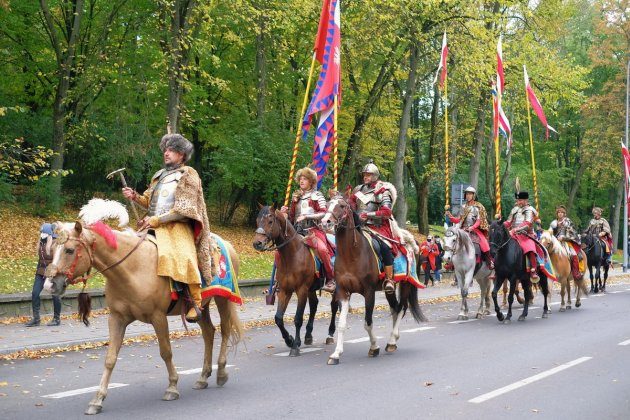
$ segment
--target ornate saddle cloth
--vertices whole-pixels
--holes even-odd
[[[316,278],[323,279],[324,275],[321,261],[313,249],[309,247],[309,251],[310,251],[315,263],[316,271]],[[331,264],[334,268],[334,264],[336,257],[336,243],[335,236],[330,234],[326,234],[327,239],[329,243],[333,248],[335,252],[331,257]]]
[[[394,273],[394,281],[399,282],[406,281],[421,289],[426,287],[418,280],[417,269],[417,262],[413,253],[409,253],[409,259],[403,253],[399,252],[394,259],[393,269]],[[386,278],[383,269],[383,264],[380,255],[380,242],[367,232],[363,231],[362,232],[370,244],[379,268],[379,277],[382,279]]]

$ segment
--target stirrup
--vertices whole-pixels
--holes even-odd
[[[538,283],[540,279],[539,275],[537,273],[536,269],[531,269],[529,275],[530,273],[530,279],[532,283]]]
[[[396,292],[395,291],[395,285],[392,279],[385,279],[383,283],[383,291],[388,294]]]

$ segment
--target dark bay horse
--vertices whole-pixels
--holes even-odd
[[[533,297],[531,286],[530,276],[527,270],[525,257],[517,241],[513,239],[501,220],[497,221],[493,221],[490,227],[490,250],[495,262],[495,278],[492,296],[498,320],[507,323],[511,322],[512,312],[512,306],[518,281],[520,281],[524,291],[525,299],[523,305],[523,311],[517,320],[524,321],[528,314],[528,309],[530,302]],[[508,281],[510,286],[508,301],[508,314],[504,316],[498,304],[497,297],[498,292],[502,285],[505,279]],[[539,283],[544,295],[544,308],[542,317],[547,318],[550,312],[548,305],[549,290],[547,277],[539,271],[540,278]]]
[[[604,292],[608,275],[609,264],[606,258],[605,246],[596,234],[582,234],[581,237],[582,247],[587,257],[587,263],[590,277],[591,285],[590,291],[596,293],[600,291]],[[601,273],[602,267],[604,272],[604,279],[602,284]],[[595,269],[595,273],[593,273],[593,266]]]
[[[300,335],[305,307],[308,299],[310,312],[306,327],[305,344],[310,345],[313,341],[312,333],[318,302],[316,292],[319,288],[315,263],[311,252],[293,226],[281,212],[272,206],[262,206],[257,217],[257,228],[254,239],[253,246],[257,251],[270,251],[277,250],[279,255],[275,274],[277,282],[278,300],[275,321],[287,346],[291,348],[289,356],[298,356],[300,352],[301,340]],[[291,336],[285,327],[283,318],[293,293],[297,295],[298,303],[294,319],[295,331],[295,338]],[[331,321],[329,327],[329,334],[326,340],[326,344],[332,344],[335,330],[335,319],[338,308],[338,302],[333,298],[331,302]]]
[[[341,313],[339,321],[336,351],[328,359],[328,365],[337,365],[343,352],[343,343],[349,309],[349,301],[352,293],[358,293],[364,296],[365,302],[365,319],[364,326],[369,336],[370,342],[369,357],[375,357],[379,355],[380,349],[376,343],[376,336],[373,332],[373,313],[375,305],[375,290],[381,290],[383,281],[379,277],[379,268],[374,251],[361,229],[358,217],[344,198],[339,195],[331,199],[326,215],[322,220],[322,224],[331,224],[335,229],[337,252],[334,269],[337,285],[335,296],[341,306]],[[399,334],[399,325],[407,309],[411,312],[416,322],[427,321],[418,303],[417,288],[408,282],[400,282],[397,288],[399,297],[396,293],[385,294],[390,307],[393,320],[393,329],[385,351],[390,352],[396,351]]]

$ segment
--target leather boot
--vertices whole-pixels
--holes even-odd
[[[495,266],[494,265],[494,261],[489,251],[483,253],[484,259],[487,265],[487,266],[490,270],[494,270]]]
[[[575,280],[581,280],[582,276],[582,273],[580,272],[578,256],[574,255],[572,256],[571,257],[571,266],[572,276],[573,276]]]
[[[60,324],[60,317],[57,315],[56,315],[45,325],[48,326],[59,326]]]
[[[194,306],[190,308],[186,315],[186,320],[193,323],[198,321],[200,314],[202,301],[201,294],[201,284],[188,284],[189,292],[190,292],[190,296],[194,304]]]
[[[530,279],[532,283],[538,283],[540,279],[537,273],[537,259],[535,253],[531,252],[527,254],[530,262]]]
[[[393,266],[385,266],[384,269],[385,275],[385,279],[383,285],[383,289],[385,293],[394,293],[395,291],[395,284],[393,280]]]
[[[36,315],[32,317],[31,320],[26,323],[25,322],[25,327],[30,327],[39,326],[40,324],[40,320],[39,315]]]

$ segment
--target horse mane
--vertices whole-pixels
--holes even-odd
[[[541,235],[541,239],[547,239],[552,245],[552,251],[557,254],[562,256],[569,257],[567,250],[562,245],[560,241],[548,230],[544,230]]]
[[[114,200],[106,200],[98,198],[93,198],[85,205],[80,209],[79,216],[86,225],[92,225],[99,221],[111,219],[118,219],[118,227],[126,227],[129,223],[129,215],[124,205]]]
[[[469,235],[464,235],[464,231],[463,230],[458,228],[456,231],[457,236],[464,249],[467,254],[470,253],[470,246],[472,245],[472,241]]]
[[[117,240],[114,230],[107,225],[101,221],[97,221],[89,226],[89,229],[103,238],[109,247],[115,249],[118,247]]]

